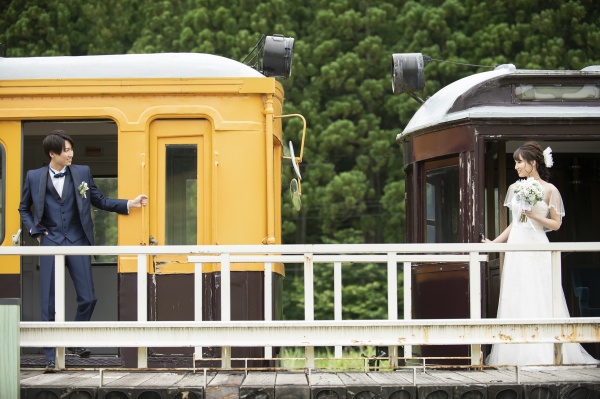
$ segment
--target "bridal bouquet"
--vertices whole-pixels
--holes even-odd
[[[514,193],[517,200],[520,204],[521,210],[530,210],[539,201],[543,200],[543,189],[540,183],[536,179],[529,177],[531,178],[519,180],[515,183]],[[523,223],[527,221],[527,215],[522,214],[519,221]]]

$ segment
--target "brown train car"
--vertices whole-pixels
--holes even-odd
[[[600,66],[590,66],[579,71],[567,70],[520,70],[511,65],[502,65],[491,71],[474,74],[448,85],[423,102],[414,93],[423,90],[426,59],[419,53],[394,54],[392,66],[393,89],[395,93],[406,93],[423,103],[396,139],[403,151],[406,180],[407,243],[461,243],[480,242],[480,236],[495,237],[510,223],[507,209],[503,205],[508,186],[518,179],[511,154],[523,142],[533,140],[552,148],[555,162],[550,180],[560,191],[567,210],[560,231],[548,233],[549,240],[557,242],[587,242],[600,241],[600,209],[597,204],[600,193]],[[413,319],[469,318],[468,279],[468,265],[421,264],[413,266]],[[562,280],[571,316],[590,316],[589,312],[600,310],[600,259],[595,253],[562,253]],[[497,254],[490,254],[490,261],[482,266],[482,317],[495,318],[498,302],[502,258]],[[420,347],[421,356],[469,356],[469,348],[465,346],[427,347]],[[575,294],[584,285],[592,293],[588,304]],[[599,344],[589,344],[585,347],[597,358],[600,354]]]

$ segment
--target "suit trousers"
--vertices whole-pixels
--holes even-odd
[[[76,292],[77,302],[77,307],[75,321],[89,321],[91,317],[97,301],[95,294],[92,272],[91,259],[90,255],[65,256],[65,265],[68,270]],[[41,314],[41,321],[55,321],[55,256],[40,256],[40,292]],[[90,246],[86,236],[73,242],[65,239],[62,243],[58,244],[42,235],[40,246]],[[55,348],[44,348],[44,352],[47,360],[55,360]]]

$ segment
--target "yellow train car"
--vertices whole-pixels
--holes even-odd
[[[279,244],[281,239],[281,185],[283,88],[273,75],[230,59],[208,54],[164,54],[110,55],[66,57],[0,58],[0,119],[1,195],[2,201],[0,230],[2,245],[37,245],[37,241],[20,231],[21,225],[18,209],[25,171],[48,164],[40,144],[47,133],[56,129],[64,130],[75,139],[74,163],[90,165],[97,185],[106,196],[113,198],[133,198],[140,193],[149,194],[149,206],[125,216],[94,210],[96,245],[154,245]],[[194,320],[194,289],[193,266],[183,258],[157,256],[149,259],[149,320]],[[101,256],[92,260],[98,302],[93,320],[136,320],[136,257]],[[39,257],[4,257],[0,266],[0,297],[22,298],[22,321],[39,320]],[[248,306],[262,303],[263,265],[232,265],[232,320],[263,320],[263,306]],[[208,287],[203,308],[203,320],[218,319],[220,311],[215,299],[220,277],[218,269],[206,264],[203,273],[204,286]],[[155,348],[149,355],[190,355],[193,348],[179,349]],[[274,266],[274,290],[281,291],[283,275],[282,266]],[[121,350],[125,365],[135,365],[135,351]],[[282,64],[291,71],[292,48],[284,48]],[[281,314],[281,295],[274,295],[274,318]],[[66,304],[74,303],[74,293],[68,282]],[[257,352],[244,353],[242,357],[261,357],[261,351]],[[72,320],[74,309],[67,305],[67,320]]]

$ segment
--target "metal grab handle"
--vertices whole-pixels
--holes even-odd
[[[303,128],[301,144],[300,151],[300,156],[296,158],[298,163],[302,163],[303,154],[305,138],[306,134],[306,120],[303,115],[297,114],[286,114],[288,115],[275,116],[272,118],[277,119],[292,117],[296,117],[300,118],[303,122]]]

